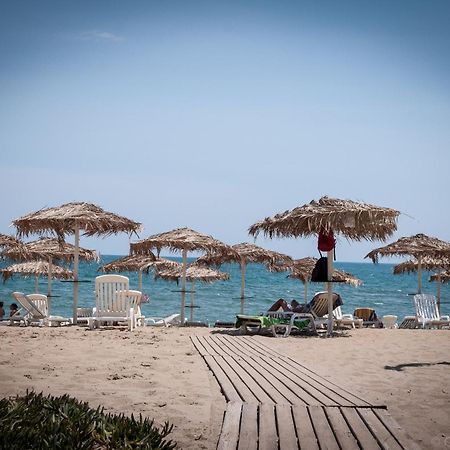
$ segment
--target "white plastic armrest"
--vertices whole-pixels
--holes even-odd
[[[440,316],[440,320],[450,321],[448,320],[450,320],[450,316],[446,315],[442,316]]]

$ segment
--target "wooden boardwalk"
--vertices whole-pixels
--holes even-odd
[[[334,449],[418,449],[417,445],[411,441],[389,414],[385,405],[374,405],[313,372],[298,362],[265,346],[250,336],[217,335],[193,336],[192,342],[215,376],[227,401],[218,449],[248,450]]]

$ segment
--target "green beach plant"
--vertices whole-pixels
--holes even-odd
[[[153,449],[172,450],[177,446],[173,441],[164,439],[171,433],[173,426],[166,421],[160,430],[154,425],[154,421],[139,415],[139,419],[121,414],[105,414],[103,406],[95,409],[89,407],[88,403],[79,401],[67,395],[56,397],[50,395],[46,396],[32,392],[28,392],[23,396],[0,399],[0,448],[17,449],[77,449],[81,450],[102,449]]]

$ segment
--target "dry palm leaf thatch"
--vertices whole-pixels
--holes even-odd
[[[113,261],[99,268],[98,271],[109,273],[114,272],[132,272],[143,271],[147,273],[152,268],[158,269],[158,268],[162,269],[178,267],[180,263],[163,258],[157,258],[151,251],[149,254],[143,255],[130,255]]]
[[[394,242],[383,247],[377,248],[368,253],[364,258],[370,258],[374,263],[378,262],[379,256],[388,256],[411,255],[417,258],[427,257],[440,258],[450,257],[450,243],[424,234],[418,234],[410,237],[403,237]]]
[[[20,245],[21,243],[21,241],[20,241],[14,237],[9,235],[0,234],[0,248],[8,247],[11,246],[16,245]]]
[[[75,246],[66,242],[62,242],[55,238],[42,238],[27,243],[23,243],[13,246],[2,252],[2,255],[7,258],[18,261],[26,261],[46,259],[50,258],[56,260],[72,261],[74,258]],[[88,261],[98,261],[99,257],[96,251],[94,250],[79,248],[79,258]]]
[[[441,269],[450,268],[450,258],[441,258],[423,257],[421,260],[421,268],[424,270],[431,271],[437,269]],[[414,259],[395,265],[393,272],[395,274],[412,273],[418,271],[419,262]]]
[[[107,273],[116,272],[134,272],[139,271],[144,269],[148,263],[154,262],[156,258],[154,254],[150,252],[149,254],[145,255],[131,255],[127,256],[114,260],[109,263],[98,268],[98,272],[99,271]]]
[[[219,253],[208,253],[197,260],[198,265],[199,264],[219,266],[224,263],[230,262],[247,263],[257,263],[266,264],[269,269],[276,270],[276,267],[283,267],[284,271],[286,265],[292,264],[292,257],[273,251],[265,249],[254,244],[246,243],[241,243],[230,246],[230,250]]]
[[[12,265],[1,270],[3,277],[3,281],[5,282],[15,274],[20,274],[26,277],[31,276],[48,276],[49,272],[49,263],[46,261],[31,261],[33,262],[28,262],[16,264]],[[53,279],[65,279],[65,280],[73,278],[73,273],[69,270],[63,267],[52,265],[51,268],[51,274]]]
[[[74,202],[61,205],[57,207],[45,208],[16,219],[12,223],[17,229],[19,236],[27,236],[34,233],[42,234],[55,232],[60,240],[64,240],[64,235],[74,234],[77,228],[83,231],[85,236],[105,236],[125,232],[130,234],[138,232],[141,228],[141,224],[133,221],[124,217],[104,210],[98,206],[93,204],[82,202]]]
[[[185,250],[190,251],[201,250],[207,252],[212,252],[229,251],[230,247],[209,235],[204,234],[188,228],[181,228],[153,235],[145,239],[135,243],[130,244],[130,254],[146,254],[148,251],[156,249],[158,255],[162,248],[167,248],[172,251]]]
[[[434,274],[430,276],[430,281],[437,281],[442,283],[446,283],[450,281],[450,270],[446,270],[438,274]]]
[[[391,235],[397,228],[396,220],[400,213],[396,210],[355,201],[330,198],[325,196],[316,201],[312,201],[308,204],[284,212],[257,222],[249,228],[249,233],[256,237],[261,232],[270,237],[296,237],[317,235],[320,231],[332,229],[335,234],[340,234],[349,239],[359,241],[363,239],[370,240],[384,240]]]
[[[290,278],[300,279],[303,283],[308,283],[311,279],[312,272],[318,259],[311,257],[308,257],[300,259],[294,261],[291,267],[292,273],[287,276]],[[353,275],[345,271],[334,269],[333,273],[332,282],[342,282],[356,287],[362,284],[362,281]]]
[[[229,274],[222,272],[209,268],[196,265],[190,265],[186,271],[186,279],[189,281],[201,281],[205,283],[211,283],[217,281],[224,281],[229,279]],[[162,278],[167,280],[178,281],[182,276],[182,264],[177,263],[178,267],[174,267],[170,269],[158,270],[155,273],[155,278]]]

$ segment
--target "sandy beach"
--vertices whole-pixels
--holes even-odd
[[[130,332],[123,329],[103,329],[91,331],[81,327],[42,328],[6,326],[0,328],[1,355],[0,360],[0,395],[7,396],[24,393],[28,389],[60,396],[65,393],[87,402],[94,407],[101,405],[109,412],[147,415],[160,424],[167,420],[175,426],[170,437],[183,449],[215,449],[220,432],[225,400],[214,377],[192,344],[189,336],[219,332],[217,329],[191,328],[145,328]],[[266,345],[297,360],[322,376],[374,403],[387,405],[391,414],[418,444],[425,449],[450,448],[450,335],[448,330],[402,330],[364,329],[345,332],[333,339],[293,336],[283,340],[263,335],[254,337]]]

